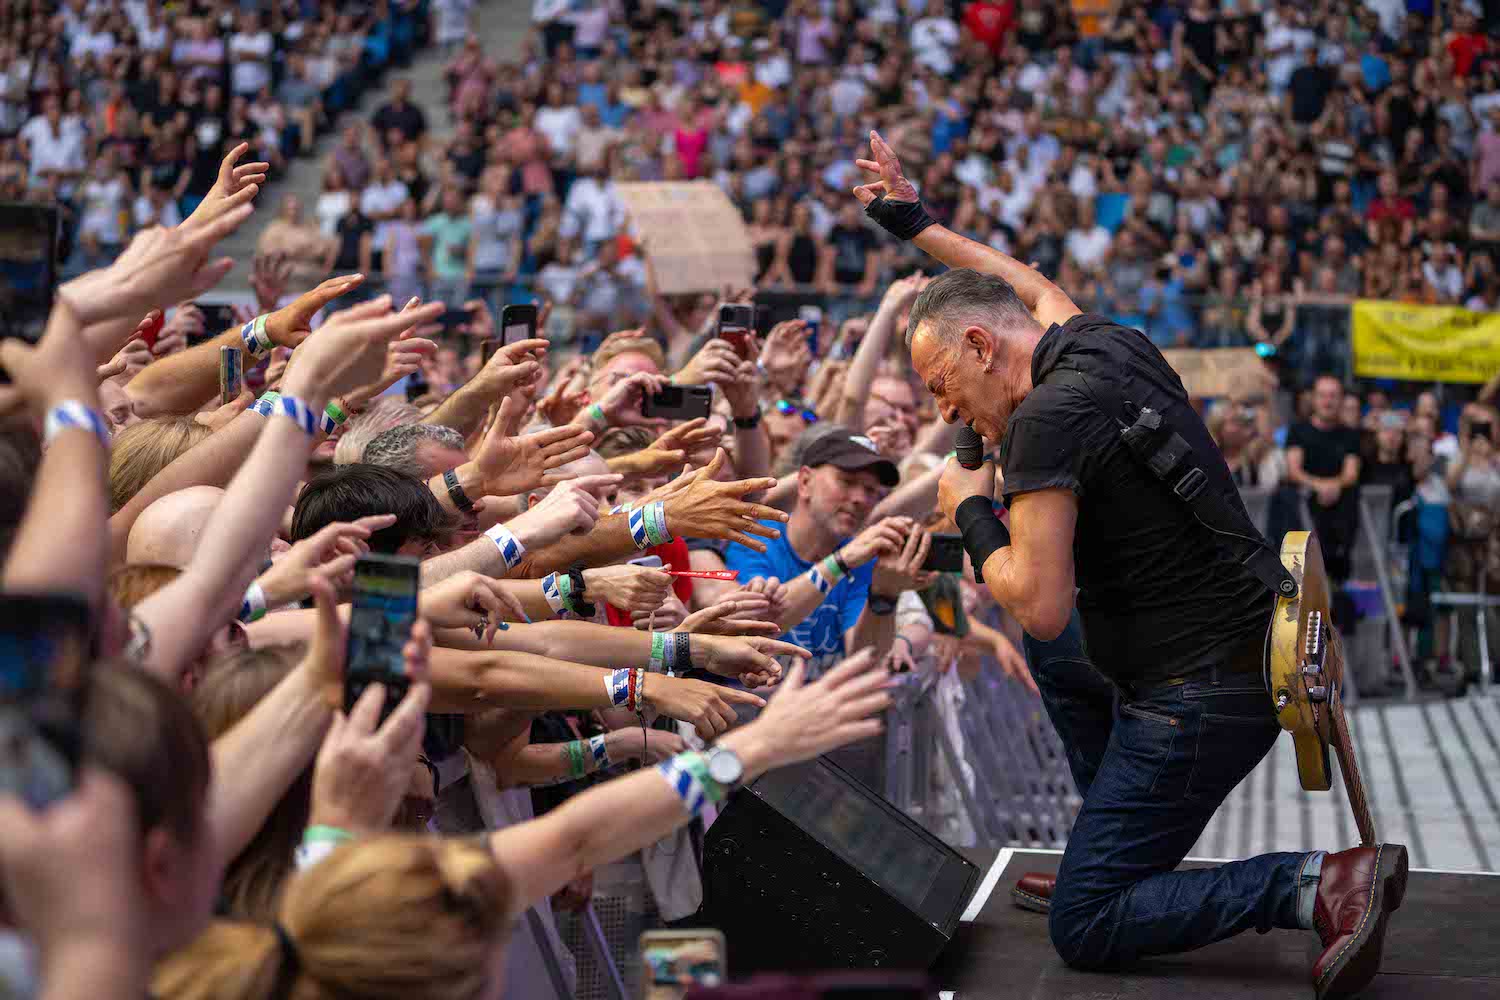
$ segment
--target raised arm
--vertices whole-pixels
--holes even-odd
[[[865,402],[881,361],[886,355],[900,314],[926,286],[928,279],[919,273],[895,281],[887,289],[865,336],[860,342],[845,376],[843,392],[835,422],[862,430]]]
[[[870,136],[873,159],[856,159],[856,165],[879,179],[854,188],[853,193],[874,219],[899,239],[907,239],[936,259],[952,268],[969,268],[1004,279],[1011,284],[1024,304],[1043,327],[1063,323],[1081,312],[1070,297],[1038,271],[995,249],[957,234],[927,218],[914,185],[904,175],[895,152],[876,131],[871,131]]]

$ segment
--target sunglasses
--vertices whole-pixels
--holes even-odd
[[[819,416],[812,410],[786,399],[776,401],[775,407],[777,412],[783,416],[800,415],[804,422],[811,424],[818,422]]]

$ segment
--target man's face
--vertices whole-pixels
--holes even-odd
[[[614,386],[632,375],[639,373],[659,374],[659,370],[651,358],[643,354],[632,352],[627,352],[612,359],[601,369],[592,375],[589,382],[589,392],[592,399],[599,400]]]
[[[1337,380],[1330,378],[1323,378],[1318,380],[1314,390],[1313,406],[1315,415],[1324,422],[1338,421],[1340,408],[1345,393]]]
[[[996,393],[972,352],[947,343],[933,330],[931,322],[924,322],[913,337],[911,349],[912,364],[923,384],[936,400],[940,414],[947,423],[961,422],[970,424],[987,440],[998,441],[1003,437],[1014,403]]]
[[[914,435],[918,426],[917,401],[914,392],[905,380],[881,376],[872,382],[865,408],[866,427],[882,423],[898,424],[906,429],[908,433]]]
[[[846,471],[830,464],[814,468],[803,467],[799,475],[799,504],[805,504],[819,523],[830,526],[834,533],[841,537],[852,536],[865,526],[871,509],[886,493],[875,472],[869,469]]]
[[[1340,419],[1344,426],[1351,428],[1359,428],[1361,419],[1361,404],[1358,396],[1351,393],[1344,396],[1341,402]]]

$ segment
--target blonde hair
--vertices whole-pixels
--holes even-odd
[[[512,888],[486,844],[472,839],[445,839],[431,836],[391,835],[345,845],[286,885],[275,919],[296,950],[296,969],[288,969],[273,925],[216,921],[193,943],[157,966],[153,993],[162,1000],[270,1000],[283,974],[291,977],[290,1000],[357,996],[366,1000],[471,1000],[485,989],[495,950],[502,945],[511,919]]]
[[[152,417],[121,429],[112,440],[109,472],[112,513],[118,512],[159,473],[179,457],[211,434],[210,429],[189,416]]]
[[[631,353],[642,354],[651,360],[658,370],[664,370],[666,366],[666,359],[662,348],[658,342],[648,337],[619,339],[603,346],[593,354],[591,361],[591,372],[596,374],[616,358],[622,355]]]

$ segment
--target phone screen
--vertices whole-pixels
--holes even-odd
[[[535,337],[537,328],[538,314],[535,306],[527,305],[508,305],[502,308],[500,322],[501,333],[500,344],[504,346]]]
[[[709,386],[689,386],[667,385],[660,392],[643,399],[642,412],[643,416],[664,418],[674,420],[689,420],[710,415],[712,404],[712,392]]]
[[[241,348],[225,345],[220,347],[220,405],[226,405],[234,400],[240,395],[243,385],[243,371],[241,365]]]
[[[86,601],[67,595],[8,595],[0,596],[0,794],[14,795],[33,808],[42,808],[68,794],[74,786],[81,745],[81,713],[90,649],[91,617]]]
[[[752,340],[755,324],[755,310],[753,305],[737,304],[725,304],[720,307],[717,336],[731,344],[742,359],[752,360]]]
[[[960,534],[933,534],[928,554],[921,568],[925,571],[950,572],[962,572],[965,552]]]
[[[696,986],[715,987],[725,984],[727,976],[726,947],[722,932],[710,929],[678,931],[652,931],[642,934],[640,946],[644,983],[642,994],[645,1000],[681,1000],[689,989]]]
[[[18,338],[33,342],[40,340],[52,304],[56,280],[56,249],[59,224],[58,207],[52,204],[0,202],[0,339]]]
[[[819,357],[819,341],[823,312],[820,306],[814,305],[804,305],[799,308],[799,318],[807,324],[808,329],[806,341],[812,355],[815,359]]]
[[[349,711],[367,686],[378,682],[386,687],[386,698],[381,714],[382,720],[400,703],[409,684],[405,669],[403,650],[417,617],[420,564],[417,558],[371,554],[360,558],[356,564],[352,607],[348,631],[345,688],[345,709]]]

